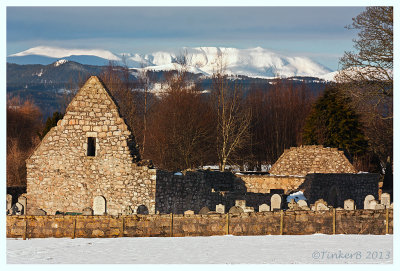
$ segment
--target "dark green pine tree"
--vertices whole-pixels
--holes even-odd
[[[38,135],[41,141],[45,136],[48,132],[49,132],[51,128],[57,125],[57,122],[63,118],[63,114],[59,112],[54,112],[52,117],[48,117],[46,123],[46,124],[42,132],[40,133],[38,133]]]
[[[323,94],[316,102],[313,107],[311,112],[306,121],[303,132],[303,144],[316,144],[323,145],[326,147],[334,147],[343,149],[353,156],[361,156],[367,151],[368,143],[362,131],[358,116],[352,108],[348,99],[341,94],[339,89],[333,85],[328,85]]]

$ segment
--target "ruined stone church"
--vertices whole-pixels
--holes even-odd
[[[340,151],[319,146],[304,146],[287,150],[272,168],[269,175],[247,176],[229,172],[197,171],[189,171],[179,175],[169,172],[140,165],[134,137],[121,116],[118,107],[107,89],[97,77],[92,76],[79,91],[68,106],[64,117],[48,133],[27,161],[27,214],[41,208],[48,214],[59,212],[80,212],[87,207],[95,209],[95,205],[102,205],[101,212],[96,214],[126,214],[131,212],[148,214],[161,213],[182,213],[187,210],[192,210],[197,213],[204,207],[215,210],[217,204],[226,205],[226,210],[235,205],[236,200],[245,201],[247,205],[257,211],[259,206],[266,203],[270,205],[272,193],[281,193],[282,197],[294,191],[303,191],[311,203],[320,198],[325,198],[333,207],[343,206],[343,201],[351,197],[360,207],[366,195],[378,196],[378,174],[356,174],[354,168]]]
[[[155,170],[147,167],[141,167],[134,163],[137,159],[134,139],[125,122],[121,117],[117,106],[110,94],[96,76],[92,76],[77,93],[67,108],[64,118],[58,122],[57,126],[52,128],[44,138],[38,147],[27,161],[27,183],[28,211],[38,207],[49,213],[54,213],[58,211],[82,211],[82,207],[92,207],[94,198],[100,196],[105,198],[108,212],[116,214],[122,212],[123,207],[145,205],[150,212],[154,212],[155,204]]]

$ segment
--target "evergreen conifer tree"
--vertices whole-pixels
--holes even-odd
[[[327,147],[334,147],[343,149],[353,156],[361,156],[367,151],[368,143],[362,131],[358,116],[351,107],[349,99],[340,93],[340,90],[333,85],[329,85],[325,90],[322,96],[315,103],[310,114],[307,119],[303,132],[303,144],[316,144],[323,145]]]
[[[54,112],[52,117],[48,117],[46,123],[46,124],[42,132],[38,134],[41,141],[44,137],[49,132],[51,128],[57,125],[57,122],[63,118],[63,114],[59,112]]]

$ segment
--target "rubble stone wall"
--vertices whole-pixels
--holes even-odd
[[[247,189],[247,192],[258,193],[271,193],[271,190],[283,190],[284,194],[292,190],[296,189],[305,181],[305,177],[281,176],[259,175],[236,175],[243,180]]]
[[[343,202],[348,199],[354,199],[357,209],[362,209],[364,205],[364,200],[367,195],[372,195],[378,200],[379,178],[379,174],[368,173],[356,174],[320,174],[310,174],[306,176],[306,180],[299,188],[304,191],[304,194],[310,203],[314,202],[319,199],[325,199],[329,205],[336,207],[343,207]]]
[[[350,163],[342,151],[340,151],[336,148],[325,148],[319,145],[304,145],[306,146],[293,147],[284,151],[284,152],[273,166],[269,172],[273,175],[286,176],[304,176],[313,173],[356,173],[354,166]]]
[[[352,211],[338,210],[333,215],[333,210],[319,212],[305,211],[270,212],[256,213],[230,214],[190,215],[142,215],[120,216],[7,216],[7,238],[40,238],[55,237],[84,238],[115,237],[142,237],[199,236],[224,235],[224,234],[243,235],[299,235],[320,233],[332,235],[335,227],[335,234],[370,234],[381,235],[386,234],[386,227],[389,234],[393,234],[393,209],[385,210],[356,210]]]
[[[91,77],[81,89],[71,102],[63,119],[58,122],[57,126],[52,128],[32,155],[27,161],[27,182],[28,214],[36,208],[41,208],[49,214],[53,214],[57,211],[66,212],[81,212],[84,207],[93,207],[93,199],[97,196],[102,196],[106,199],[107,213],[116,215],[129,206],[135,208],[140,205],[145,205],[153,214],[155,209],[155,192],[156,170],[143,166],[138,166],[134,163],[137,159],[134,138],[120,115],[117,106],[101,82],[95,77]],[[95,138],[95,151],[94,156],[88,156],[89,137]]]
[[[167,171],[157,170],[156,193],[156,212],[182,214],[187,210],[192,210],[197,213],[204,207],[208,207],[211,211],[215,211],[215,205],[220,204],[225,205],[227,211],[233,206],[235,206],[235,200],[241,199],[246,200],[247,205],[258,210],[258,206],[264,203],[269,203],[272,194],[266,193],[247,191],[246,184],[243,179],[236,176],[230,172],[200,171],[189,171],[182,173],[175,174]]]

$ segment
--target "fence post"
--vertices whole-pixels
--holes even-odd
[[[332,217],[333,215],[332,227],[333,225],[333,235],[337,234],[336,233],[336,210],[334,207],[332,211],[333,211]]]
[[[280,235],[283,235],[283,217],[284,213],[283,210],[281,210],[280,215]]]
[[[125,225],[124,220],[124,216],[121,216],[122,219],[120,233],[120,237],[124,237],[124,229]]]
[[[72,239],[75,239],[76,229],[76,216],[73,221],[73,232]]]
[[[170,236],[173,237],[173,213],[170,214],[171,220],[171,222],[170,229],[171,227],[170,232]]]
[[[386,226],[385,224],[386,228],[386,234],[389,234],[389,210],[387,207],[386,212]]]
[[[23,240],[26,240],[27,236],[28,221],[26,215],[24,217],[25,227],[23,236]]]
[[[229,235],[229,213],[227,213],[226,218],[226,235]]]

